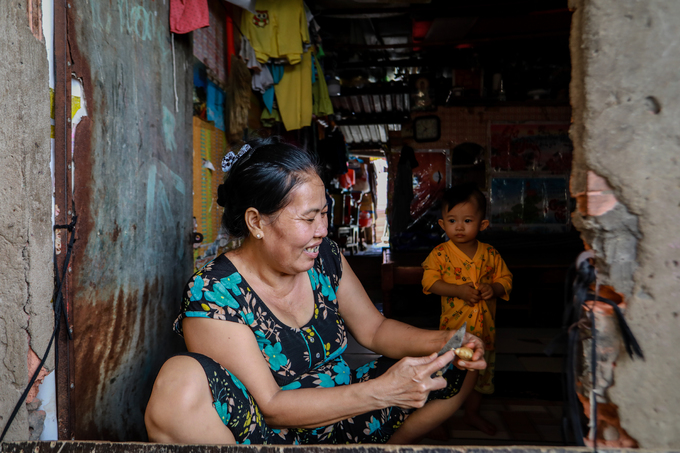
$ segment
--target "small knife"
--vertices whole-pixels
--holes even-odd
[[[442,349],[438,353],[438,357],[449,351],[453,349],[457,349],[463,345],[464,336],[467,328],[467,322],[465,322],[447,342]],[[440,370],[435,373],[432,377],[441,376],[448,368],[451,364],[448,364]]]

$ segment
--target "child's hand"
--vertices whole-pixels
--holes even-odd
[[[480,284],[479,287],[479,292],[482,299],[486,300],[490,299],[494,297],[494,291],[491,285],[487,284]]]
[[[481,300],[480,293],[475,287],[473,283],[466,283],[458,287],[459,296],[458,297],[471,306],[477,304]]]

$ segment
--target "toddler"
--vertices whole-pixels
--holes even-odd
[[[435,247],[423,263],[424,273],[422,281],[424,294],[434,293],[441,296],[442,311],[440,321],[440,330],[456,330],[466,322],[469,332],[481,338],[485,345],[485,357],[488,367],[481,371],[474,390],[465,402],[465,417],[467,422],[488,435],[495,435],[496,427],[481,417],[479,410],[483,394],[491,394],[494,390],[493,382],[495,358],[495,315],[497,298],[508,299],[512,286],[512,275],[502,258],[493,247],[477,240],[477,235],[490,224],[485,218],[486,210],[486,198],[475,184],[464,184],[445,190],[442,202],[442,218],[438,222],[448,237],[448,241]]]

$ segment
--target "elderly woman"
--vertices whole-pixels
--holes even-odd
[[[485,368],[482,342],[466,333],[466,345],[474,349],[473,359],[462,363],[452,352],[436,355],[454,332],[421,330],[384,317],[377,311],[335,243],[327,239],[327,208],[325,190],[317,165],[307,152],[273,138],[249,142],[237,154],[229,153],[222,165],[228,175],[218,191],[218,203],[224,206],[223,224],[232,236],[245,238],[239,248],[220,256],[193,275],[185,289],[181,311],[173,328],[184,338],[189,352],[167,360],[158,376],[144,417],[150,440],[167,443],[228,444],[412,443],[453,414],[473,387],[478,369]],[[352,371],[341,356],[347,346],[348,331],[362,346],[385,356]],[[437,377],[435,372],[448,366],[443,376]]]

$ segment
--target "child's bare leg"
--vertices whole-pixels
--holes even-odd
[[[404,423],[387,442],[389,444],[412,444],[417,442],[423,438],[429,432],[437,427],[455,413],[463,404],[468,396],[474,388],[479,373],[468,371],[461,389],[458,394],[449,399],[435,400],[428,402],[421,408],[416,410],[408,417]]]
[[[496,434],[497,430],[496,426],[481,416],[480,409],[482,398],[482,394],[473,388],[465,402],[465,421],[470,425],[490,436],[494,436]]]

